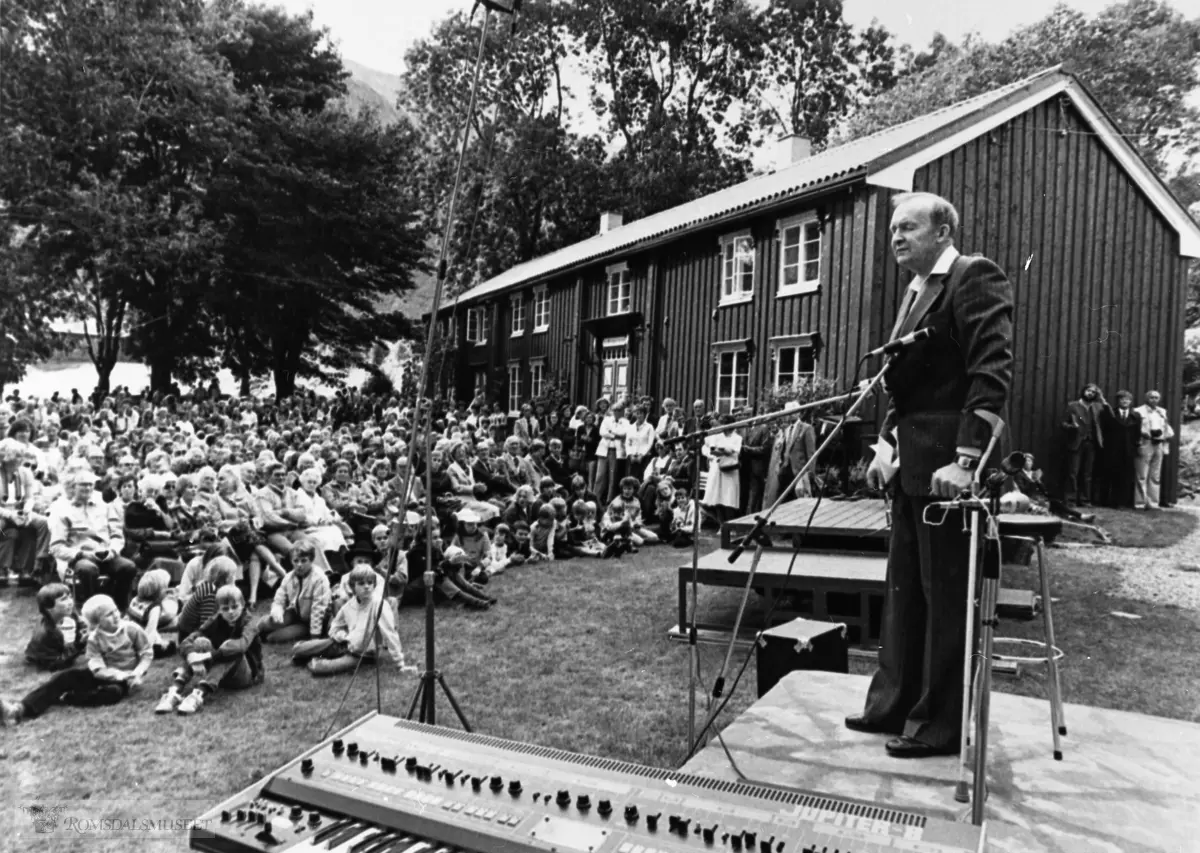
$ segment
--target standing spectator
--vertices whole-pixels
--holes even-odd
[[[817,451],[814,427],[799,417],[795,422],[779,431],[774,441],[766,479],[765,504],[772,506],[783,490],[787,489],[798,474]],[[796,488],[795,497],[809,497],[812,493],[812,472],[810,471]]]
[[[758,423],[743,429],[743,443],[741,453],[741,486],[745,496],[743,503],[748,513],[758,513],[763,507],[763,499],[773,440],[772,426],[767,423]],[[743,411],[742,417],[750,417],[750,411]]]
[[[528,404],[523,404],[520,409],[520,416],[514,421],[512,434],[520,439],[523,445],[529,446],[533,440],[540,436],[540,426],[538,420],[533,415],[532,407]]]
[[[1111,413],[1111,409],[1097,385],[1089,383],[1081,390],[1079,399],[1068,403],[1063,425],[1066,439],[1067,461],[1067,473],[1064,501],[1068,503],[1074,501],[1077,506],[1089,506],[1092,496],[1093,472],[1096,460],[1103,448],[1102,413]]]
[[[1160,506],[1160,482],[1163,457],[1169,454],[1169,442],[1175,435],[1169,422],[1167,412],[1159,406],[1161,395],[1156,389],[1145,394],[1145,404],[1136,410],[1141,419],[1141,443],[1138,448],[1138,455],[1135,468],[1136,476],[1135,507],[1147,510]]]
[[[674,437],[680,433],[681,429],[678,419],[678,404],[673,398],[667,397],[662,400],[663,413],[658,422],[655,429],[657,437],[662,440]]]
[[[699,430],[706,430],[711,428],[714,420],[713,417],[705,412],[705,401],[702,399],[698,399],[693,402],[692,409],[692,414],[685,421],[682,428],[684,434],[690,434]]]
[[[739,460],[743,437],[735,431],[716,433],[706,438],[702,452],[710,460],[702,503],[713,510],[719,523],[723,524],[738,513],[741,489],[739,467]],[[732,415],[726,414],[719,416],[720,424],[732,423]]]
[[[1116,395],[1116,409],[1105,413],[1101,420],[1104,437],[1103,471],[1104,497],[1106,505],[1116,507],[1134,507],[1135,471],[1141,437],[1141,416],[1133,407],[1133,394],[1127,390],[1119,390]]]
[[[641,482],[657,438],[654,428],[647,421],[646,406],[640,405],[633,408],[634,422],[628,426],[625,443],[626,455],[628,466],[628,475]]]
[[[597,462],[596,481],[593,490],[607,504],[615,497],[626,459],[625,441],[629,424],[624,415],[624,401],[618,401],[608,412],[600,423],[600,440],[597,446],[596,455]]]
[[[33,456],[32,451],[13,437],[0,441],[0,586],[7,586],[11,573],[15,569],[20,583],[28,583],[34,573],[35,562],[48,554],[50,535],[46,520],[32,512],[36,496],[36,483],[30,469],[22,465],[22,461]]]

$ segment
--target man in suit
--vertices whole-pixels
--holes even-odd
[[[1111,408],[1097,385],[1089,382],[1080,392],[1079,398],[1068,403],[1062,426],[1065,434],[1067,455],[1067,473],[1064,503],[1075,502],[1077,506],[1089,506],[1093,493],[1093,473],[1096,462],[1104,447],[1102,420],[1105,414],[1111,414]]]
[[[763,501],[770,506],[791,483],[795,476],[815,453],[816,443],[814,428],[800,417],[793,422],[779,430],[773,447],[767,478],[767,491]],[[797,487],[793,497],[809,497],[812,493],[812,472],[810,471]]]
[[[958,753],[961,721],[969,540],[960,517],[950,516],[943,525],[925,524],[924,511],[932,500],[952,499],[969,487],[1006,406],[1012,374],[1012,287],[998,266],[982,256],[960,256],[954,246],[959,214],[947,200],[929,193],[906,193],[897,198],[891,224],[891,243],[898,265],[913,274],[891,337],[898,338],[920,328],[931,328],[935,334],[902,350],[893,360],[887,376],[889,404],[881,436],[898,454],[898,479],[892,504],[892,523],[879,666],[870,686],[863,714],[845,718],[847,726],[855,730],[894,735],[886,744],[887,754],[901,759]],[[868,485],[882,489],[897,471],[883,452],[878,452],[868,471]]]
[[[1134,507],[1135,467],[1141,435],[1141,416],[1133,406],[1133,394],[1127,390],[1119,390],[1115,396],[1116,408],[1102,413],[1102,430],[1104,434],[1104,464],[1105,504],[1115,507]]]
[[[742,489],[743,493],[742,505],[747,513],[757,513],[763,509],[763,498],[773,435],[772,426],[767,423],[758,423],[743,429],[743,442],[741,452]],[[752,412],[747,408],[738,413],[739,418],[752,418]]]

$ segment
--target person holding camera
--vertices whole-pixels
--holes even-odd
[[[1138,447],[1138,454],[1135,464],[1135,508],[1149,510],[1160,507],[1160,486],[1163,457],[1169,454],[1169,442],[1175,434],[1169,422],[1167,412],[1159,406],[1161,395],[1158,390],[1151,390],[1145,396],[1145,404],[1136,410],[1141,419],[1141,442]]]

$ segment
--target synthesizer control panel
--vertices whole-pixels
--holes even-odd
[[[779,787],[738,783],[561,751],[372,713],[204,816],[206,829],[193,832],[192,848],[219,853],[305,853],[319,850],[334,853],[506,853],[682,853],[696,851],[732,851],[736,853],[983,853],[985,835],[980,827],[925,816],[918,812]]]

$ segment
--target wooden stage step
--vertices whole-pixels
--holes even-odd
[[[768,524],[766,533],[772,538],[774,548],[792,550],[791,536],[805,533],[807,527],[806,542],[825,549],[834,548],[880,551],[886,550],[890,535],[885,501],[877,499],[847,500],[822,499],[817,507],[817,498],[800,498],[781,505]],[[731,548],[734,540],[748,532],[754,524],[754,515],[748,515],[730,521],[722,527],[721,543],[723,548]],[[815,506],[816,511],[809,526],[809,518]]]

